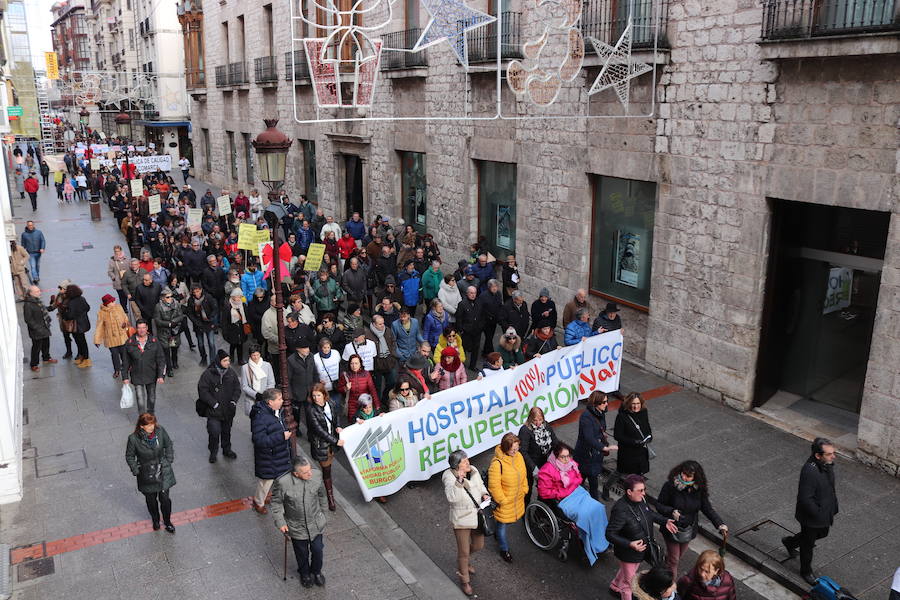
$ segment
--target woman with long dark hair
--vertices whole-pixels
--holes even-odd
[[[144,495],[154,531],[160,530],[160,510],[166,531],[175,534],[175,528],[171,521],[171,511],[172,507],[169,491],[176,482],[172,465],[174,461],[174,451],[171,439],[152,413],[142,413],[138,418],[134,432],[129,435],[126,448],[125,459],[132,473],[137,479],[138,490]]]
[[[308,435],[310,442],[311,457],[319,463],[327,496],[329,510],[333,512],[336,508],[333,492],[332,473],[332,466],[335,448],[344,446],[344,441],[338,438],[342,430],[340,412],[338,406],[329,398],[329,394],[322,383],[315,383],[310,393],[310,400],[307,404],[307,419]]]
[[[652,439],[652,432],[644,399],[637,393],[631,393],[624,400],[616,417],[613,434],[619,445],[619,450],[617,456],[617,472],[621,475],[633,474],[644,475],[650,471],[649,444]]]
[[[698,534],[699,513],[703,513],[721,532],[725,533],[729,530],[709,501],[709,485],[703,468],[697,461],[687,460],[674,467],[670,472],[655,502],[656,510],[663,514],[671,514],[679,530],[673,534],[664,528],[660,528],[667,547],[666,566],[671,570],[674,577],[678,576],[678,564],[688,545]]]
[[[87,368],[92,366],[85,335],[91,326],[88,316],[91,307],[84,298],[81,288],[73,284],[69,284],[65,292],[67,303],[62,319],[74,322],[74,329],[71,333],[77,347],[77,355],[74,360],[75,364],[80,368]]]

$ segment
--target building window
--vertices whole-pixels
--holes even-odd
[[[413,225],[415,229],[421,233],[426,233],[427,209],[427,182],[425,164],[425,154],[416,152],[400,152],[401,166],[401,195],[403,203],[403,215],[406,222]]]
[[[303,169],[305,185],[305,194],[308,200],[314,204],[318,204],[317,191],[316,156],[315,142],[312,140],[300,140],[303,156]]]
[[[651,280],[651,261],[656,200],[656,183],[602,176],[594,176],[592,180],[593,196],[593,211],[591,249],[590,289],[598,294],[642,308],[649,308]]]
[[[231,178],[236,181],[238,180],[238,162],[237,151],[235,141],[234,132],[226,131],[226,135],[228,143],[229,159]]]
[[[243,143],[245,152],[246,172],[246,179],[247,183],[252,185],[255,179],[254,156],[254,150],[251,143],[250,134],[246,133],[242,133]]]
[[[477,161],[478,176],[479,238],[484,248],[492,252],[496,258],[503,259],[506,255],[515,253],[516,205],[516,164],[487,161]]]
[[[209,130],[205,128],[201,130],[202,134],[203,149],[204,159],[204,169],[208,174],[211,170],[211,143]]]

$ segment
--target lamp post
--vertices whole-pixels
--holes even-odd
[[[280,385],[283,396],[287,427],[295,434],[298,426],[293,417],[290,386],[287,375],[287,351],[284,318],[284,300],[281,282],[281,264],[279,251],[281,243],[281,222],[286,213],[285,206],[278,200],[278,192],[285,182],[286,159],[292,140],[276,128],[279,119],[264,119],[267,129],[252,142],[258,160],[261,180],[268,190],[270,205],[264,212],[264,217],[272,233],[273,239],[273,284],[276,301],[276,312],[278,339]],[[296,434],[291,437],[293,449],[296,449]]]
[[[84,106],[79,113],[79,118],[81,126],[82,136],[86,137],[86,130],[89,120],[90,114]]]
[[[130,181],[131,172],[128,151],[128,144],[131,138],[132,130],[131,117],[128,113],[124,111],[115,116],[115,120],[117,131],[117,136],[120,140],[124,140],[123,146],[125,157],[124,172],[125,178],[128,183],[127,193],[129,201],[129,207],[134,208],[132,205],[133,203]]]

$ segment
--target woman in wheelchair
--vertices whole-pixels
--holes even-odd
[[[573,449],[562,441],[554,444],[553,449],[543,467],[539,470],[537,487],[540,500],[550,508],[556,517],[566,525],[570,522],[574,522],[577,528],[590,564],[595,562],[598,554],[606,550],[609,544],[605,536],[607,520],[604,505],[591,497],[581,485],[582,477],[577,464],[572,457]],[[561,555],[565,554],[566,548],[562,548]]]

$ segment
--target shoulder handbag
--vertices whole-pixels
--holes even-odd
[[[677,532],[672,535],[674,541],[680,544],[686,544],[692,541],[694,537],[694,527],[700,514],[695,514],[694,518],[691,523],[691,524],[686,527],[678,526]]]
[[[64,333],[75,333],[77,329],[77,325],[75,320],[63,319],[61,321],[61,328]]]
[[[158,461],[154,461],[149,463],[141,463],[138,476],[138,480],[140,484],[157,484],[162,482],[162,464]]]
[[[653,535],[652,527],[649,523],[644,512],[635,513],[633,508],[629,505],[627,505],[632,514],[640,523],[642,531],[644,535],[643,539],[647,546],[644,557],[653,567],[665,567],[666,556],[664,551]],[[643,511],[645,506],[647,511],[651,510],[647,506],[646,501],[643,501],[641,511]]]
[[[463,488],[472,501],[475,506],[477,514],[477,530],[487,537],[492,537],[495,533],[495,526],[492,509],[490,504],[486,509],[482,509],[478,501],[476,501],[467,487],[463,485]]]
[[[657,455],[651,446],[649,442],[643,442],[642,444],[647,450],[649,459],[654,459]],[[629,419],[633,424],[641,437],[646,440],[648,436],[645,436],[640,428],[634,419],[629,415],[627,415]]]

